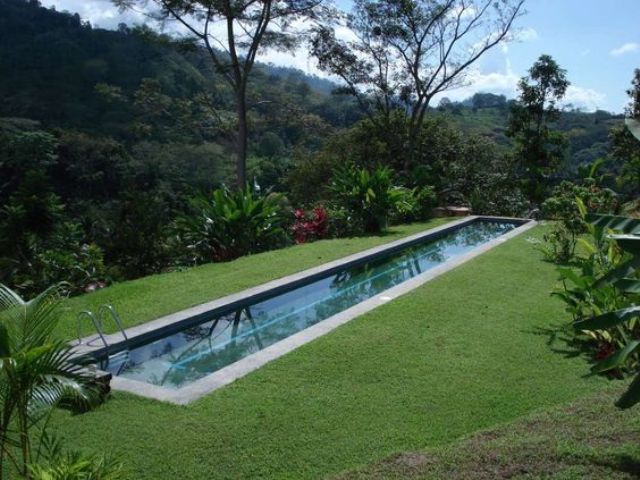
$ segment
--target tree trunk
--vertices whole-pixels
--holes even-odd
[[[405,159],[404,169],[406,174],[410,176],[411,169],[416,165],[418,142],[419,135],[424,122],[424,118],[430,101],[430,96],[422,99],[414,106],[408,125],[407,132],[407,140],[409,153]]]
[[[22,456],[22,474],[25,479],[31,478],[28,467],[30,460],[30,445],[28,433],[28,420],[26,415],[26,411],[20,411],[18,414],[19,431],[20,435],[20,441]]]
[[[248,129],[247,122],[247,112],[244,86],[237,92],[238,133],[237,140],[237,156],[236,165],[237,185],[239,189],[244,189],[247,183],[246,172],[247,144]]]

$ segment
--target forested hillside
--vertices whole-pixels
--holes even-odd
[[[593,112],[585,112],[578,109],[571,109],[563,112],[557,123],[557,129],[567,134],[569,146],[565,168],[573,175],[576,171],[578,166],[588,164],[599,158],[606,157],[609,146],[609,133],[611,128],[622,123],[624,117],[620,114],[614,114],[600,110]],[[502,95],[486,94],[477,94],[463,102],[450,102],[445,99],[437,109],[440,115],[446,118],[454,125],[463,131],[484,136],[491,139],[507,150],[511,145],[511,140],[504,134],[507,127],[510,101]]]
[[[29,292],[64,278],[81,288],[94,281],[131,278],[203,261],[188,250],[177,228],[182,214],[193,210],[193,195],[233,183],[234,141],[237,130],[233,95],[200,48],[158,33],[147,27],[121,25],[116,32],[94,28],[77,15],[44,8],[35,0],[0,0],[0,280]],[[413,211],[396,212],[394,221],[424,218],[436,203],[471,204],[476,210],[503,214],[530,208],[513,179],[518,166],[512,155],[512,139],[505,135],[512,101],[494,94],[478,94],[461,104],[443,100],[429,109],[414,153],[407,150],[401,107],[382,122],[366,115],[352,96],[333,94],[336,85],[325,79],[307,76],[296,69],[257,64],[251,74],[247,102],[249,108],[248,177],[261,193],[276,191],[285,194],[280,203],[287,206],[284,228],[290,230],[294,207],[329,206],[335,197],[333,173],[348,164],[372,170],[382,165],[391,169],[371,182],[396,182],[412,193]],[[609,130],[622,119],[605,112],[586,113],[564,111],[553,127],[567,134],[568,144],[553,180],[576,176],[577,168],[607,154]],[[357,233],[348,209],[336,208],[329,212],[332,230],[342,235]],[[342,171],[338,177],[359,181],[355,169]],[[301,225],[313,225],[315,221],[303,216]],[[619,171],[613,160],[604,169]],[[355,191],[345,184],[343,193]]]
[[[0,116],[26,118],[39,121],[46,128],[70,128],[131,143],[142,140],[167,140],[189,143],[207,141],[226,146],[229,142],[225,133],[234,110],[228,87],[222,82],[211,81],[212,72],[201,52],[190,46],[172,44],[169,38],[144,27],[121,25],[117,31],[93,28],[76,14],[63,13],[40,7],[37,1],[0,0],[0,99]],[[295,69],[260,65],[251,83],[250,101],[255,129],[251,139],[253,156],[260,157],[289,154],[305,135],[324,137],[328,129],[348,127],[363,116],[356,104],[348,97],[330,94],[335,84],[317,77],[310,77]],[[479,134],[493,139],[498,145],[509,146],[511,141],[504,135],[508,114],[508,102],[505,97],[491,94],[478,94],[464,102],[452,103],[444,100],[437,109],[455,126],[466,132]],[[589,163],[605,153],[609,128],[623,118],[603,111],[592,113],[569,111],[561,117],[558,128],[569,133],[571,165]],[[317,146],[319,138],[310,138],[309,143]],[[194,123],[199,134],[194,139]]]

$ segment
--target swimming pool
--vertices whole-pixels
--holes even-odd
[[[107,356],[103,350],[97,358],[100,369],[111,373],[120,379],[176,391],[189,386],[214,373],[234,365],[247,358],[355,306],[468,253],[481,246],[500,238],[523,224],[521,220],[482,218],[474,218],[399,245],[339,268],[333,268],[324,275],[312,275],[307,279],[299,279],[291,287],[274,289],[242,301],[233,301],[228,309],[218,308],[185,319],[172,331],[159,331],[157,336],[145,335],[143,341],[136,342],[135,338],[111,350]]]

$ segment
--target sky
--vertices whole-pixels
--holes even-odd
[[[480,59],[470,71],[464,87],[449,91],[442,95],[452,100],[462,100],[477,92],[503,94],[510,98],[517,96],[516,84],[541,54],[549,54],[566,70],[570,85],[564,103],[589,111],[599,109],[621,113],[628,101],[625,91],[630,85],[634,69],[640,67],[640,30],[636,27],[640,14],[640,0],[527,0],[525,6],[527,13],[517,20],[515,36],[517,40],[501,45]],[[43,5],[78,13],[95,27],[114,28],[122,22],[132,25],[149,21],[141,13],[129,11],[122,13],[108,0],[41,0]],[[292,55],[288,53],[267,52],[261,56],[261,61],[296,67],[308,73],[322,75],[303,49]],[[337,0],[339,7],[350,9],[350,0]]]

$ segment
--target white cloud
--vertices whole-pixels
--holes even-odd
[[[130,25],[145,23],[148,19],[143,11],[131,10],[127,10],[121,13],[113,4],[111,0],[40,0],[44,7],[49,7],[53,6],[59,11],[68,11],[72,13],[78,13],[83,20],[87,20],[95,27],[110,29],[115,29],[119,23],[126,23]]]
[[[640,44],[633,42],[628,42],[615,49],[611,50],[610,53],[613,56],[620,56],[628,53],[632,53],[640,51]]]
[[[517,84],[520,77],[512,71],[511,64],[507,58],[504,72],[497,71],[495,72],[483,73],[477,68],[471,70],[466,78],[466,85],[461,87],[444,92],[436,97],[436,103],[441,97],[446,97],[453,101],[462,101],[477,93],[487,93],[502,94],[509,98],[515,97],[517,93]]]
[[[453,101],[462,101],[477,93],[491,93],[504,95],[508,98],[515,98],[518,94],[517,85],[521,77],[513,71],[509,58],[505,54],[505,66],[503,71],[484,73],[477,68],[471,70],[467,77],[465,86],[444,92],[436,97],[435,105],[441,98],[446,97]],[[606,95],[593,89],[570,85],[562,102],[562,106],[570,105],[575,108],[579,108],[586,111],[594,111],[606,104]]]
[[[591,52],[591,50],[587,48],[587,49],[582,50],[580,54],[583,58],[584,57],[588,56]]]
[[[529,27],[527,28],[519,29],[514,33],[512,38],[514,41],[527,42],[537,40],[539,37],[538,32],[533,28]]]
[[[602,108],[606,101],[606,95],[593,89],[581,87],[574,85],[570,85],[567,89],[565,96],[562,103],[564,105],[571,105],[587,111],[594,111],[599,108]]]

